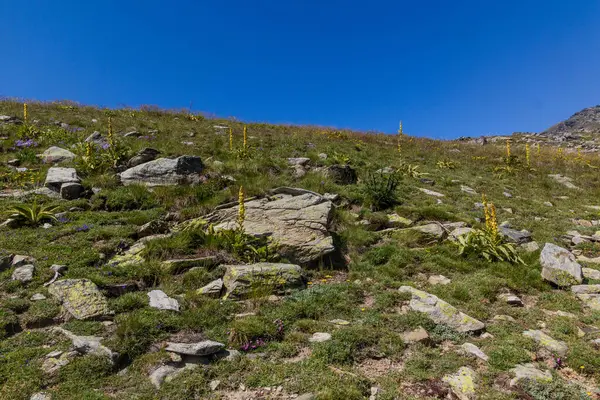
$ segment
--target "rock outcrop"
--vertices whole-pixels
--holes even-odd
[[[183,184],[193,184],[201,182],[201,176],[204,166],[200,157],[194,156],[183,156],[173,159],[161,158],[141,164],[135,166],[126,170],[120,174],[121,181],[124,185],[139,184],[149,186],[167,186]]]

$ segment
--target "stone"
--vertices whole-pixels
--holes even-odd
[[[142,238],[137,241],[128,249],[122,254],[115,255],[108,263],[109,265],[117,267],[125,267],[143,264],[144,260],[141,255],[146,246],[146,242],[154,240],[169,237],[169,234],[156,234],[158,235],[153,235]]]
[[[553,207],[553,204],[551,202],[547,201],[546,201],[542,204],[548,207]]]
[[[209,382],[209,388],[212,390],[210,391],[215,391],[219,386],[221,382],[220,380],[213,380]]]
[[[589,279],[596,280],[600,280],[600,271],[595,269],[589,268],[584,268],[586,267],[582,268],[582,273],[584,278]]]
[[[164,349],[167,351],[172,352],[183,355],[201,356],[205,356],[214,354],[220,351],[225,348],[224,344],[214,341],[209,340],[205,340],[200,342],[194,343],[181,343],[167,342],[167,347]]]
[[[6,270],[6,269],[10,268],[12,264],[13,256],[12,254],[0,254],[0,271]]]
[[[512,322],[516,322],[515,318],[511,317],[513,316],[505,315],[495,315],[492,319],[493,321]]]
[[[52,400],[51,395],[44,392],[39,392],[32,395],[29,400]]]
[[[344,185],[355,184],[359,178],[355,169],[348,165],[340,165],[336,164],[331,166],[327,168],[325,174],[337,184]]]
[[[168,310],[179,311],[179,304],[177,300],[169,297],[163,291],[159,290],[152,290],[147,294],[149,298],[149,303],[150,307],[151,307],[163,310]]]
[[[484,361],[488,361],[489,357],[478,347],[472,343],[466,342],[461,347],[461,351],[465,354],[473,355],[474,356]]]
[[[395,213],[392,213],[387,215],[388,219],[388,221],[386,225],[387,228],[391,228],[406,227],[412,225],[413,223],[414,222],[409,219],[405,218]]]
[[[572,179],[568,177],[564,176],[560,174],[550,174],[549,177],[553,179],[557,182],[561,184],[570,189],[579,189],[577,186],[572,183]]]
[[[429,341],[429,335],[427,331],[422,327],[418,327],[417,329],[410,331],[405,332],[401,334],[402,340],[405,344],[410,344]]]
[[[472,195],[476,195],[478,194],[475,190],[470,187],[465,185],[461,185],[461,191],[462,191],[468,194]]]
[[[508,198],[512,198],[513,197],[511,193],[506,191],[505,192],[504,190],[503,195]]]
[[[571,291],[576,294],[600,294],[600,284],[591,284],[589,285],[575,285],[571,286]]]
[[[145,163],[155,160],[160,153],[158,150],[150,148],[145,148],[141,150],[133,157],[127,162],[127,167],[132,168]]]
[[[67,200],[75,200],[80,198],[86,189],[80,183],[72,182],[68,183],[62,183],[60,190],[60,198]]]
[[[582,293],[584,294],[576,294],[579,300],[583,302],[585,306],[594,311],[600,311],[600,294],[595,293],[593,294]]]
[[[324,153],[319,153],[318,156],[318,158],[322,160],[326,160],[328,157],[328,155]]]
[[[453,241],[457,241],[460,236],[468,235],[469,233],[473,231],[473,229],[469,227],[459,227],[461,228],[457,228],[450,232],[448,239]]]
[[[293,168],[294,169],[293,176],[294,178],[299,179],[305,176],[307,172],[305,168],[301,165],[294,165]]]
[[[162,158],[154,160],[135,166],[124,171],[120,175],[121,181],[124,185],[139,184],[149,186],[167,186],[185,184],[193,184],[201,182],[200,174],[203,170],[203,164],[199,156],[182,156],[174,159]]]
[[[419,188],[417,189],[424,193],[431,196],[440,198],[445,197],[445,195],[441,193],[429,189],[423,188]]]
[[[517,296],[511,293],[503,293],[498,296],[498,299],[512,306],[523,307],[524,305],[521,299]]]
[[[554,354],[561,356],[565,356],[568,352],[568,348],[565,342],[559,341],[552,338],[546,334],[539,330],[528,330],[523,332],[523,336],[531,338],[535,341],[542,347],[546,349]]]
[[[439,239],[441,239],[445,233],[445,231],[443,227],[439,224],[435,223],[431,223],[429,224],[417,226],[410,228],[409,229],[433,236]]]
[[[575,314],[559,310],[558,311],[554,311],[542,309],[542,313],[543,312],[548,315],[553,316],[563,317],[568,318],[575,319],[579,318]]]
[[[521,244],[520,246],[519,244],[519,248],[525,252],[530,253],[534,252],[539,250],[539,245],[537,242],[533,241],[530,242]]]
[[[158,389],[166,379],[167,377],[171,377],[184,367],[178,367],[170,365],[163,365],[155,370],[150,374],[149,378],[152,384]]]
[[[325,342],[331,340],[332,337],[330,333],[320,332],[316,332],[307,340],[312,343],[320,343]]]
[[[330,320],[329,322],[335,325],[342,326],[346,326],[350,325],[350,322],[342,319],[332,319],[334,320]]]
[[[428,278],[428,283],[432,285],[446,285],[451,283],[451,280],[446,277],[442,275],[433,275]]]
[[[289,165],[292,166],[305,166],[310,162],[310,158],[304,157],[299,157],[297,158],[288,158],[287,160]]]
[[[50,163],[69,162],[74,160],[76,156],[75,154],[68,150],[59,147],[53,146],[46,150],[41,154],[41,158],[42,162],[46,163]]]
[[[250,265],[228,265],[223,279],[223,284],[226,291],[225,298],[244,298],[252,294],[253,291],[263,291],[267,290],[270,294],[284,294],[293,289],[305,288],[305,281],[302,270],[298,265],[275,263],[258,263]]]
[[[325,256],[335,251],[333,240],[328,231],[332,216],[333,208],[332,202],[315,193],[303,191],[296,194],[280,194],[271,198],[258,199],[245,202],[246,213],[243,228],[246,234],[258,237],[269,236],[276,245],[278,254],[293,263],[307,264],[319,261]],[[215,229],[235,229],[237,225],[238,204],[218,210],[204,218],[215,225]]]
[[[471,400],[476,398],[475,389],[476,373],[470,367],[461,367],[455,374],[443,376],[442,380],[450,385],[453,393],[461,400]]]
[[[153,220],[143,225],[138,229],[137,234],[138,238],[146,237],[157,234],[163,234],[169,232],[169,225],[166,221],[162,220]]]
[[[510,381],[510,386],[515,386],[524,381],[531,380],[540,382],[544,383],[548,383],[552,381],[552,374],[548,371],[542,371],[538,369],[535,365],[530,363],[531,364],[519,364],[509,371],[516,376]]]
[[[398,290],[402,293],[410,293],[412,297],[410,301],[409,305],[412,310],[427,314],[435,323],[447,325],[457,331],[463,333],[480,331],[485,328],[485,324],[461,312],[448,303],[440,299],[436,296],[409,286],[403,286]]]
[[[28,264],[29,265],[25,265],[18,267],[13,271],[12,276],[12,280],[15,281],[20,281],[25,283],[29,282],[33,280],[33,274],[35,269],[34,265]]]
[[[103,356],[107,357],[112,363],[116,362],[119,356],[119,354],[109,349],[101,344],[102,337],[90,336],[78,336],[69,331],[59,327],[57,327],[52,329],[61,333],[70,339],[72,342],[74,350],[83,355],[91,354]]]
[[[582,268],[576,261],[575,256],[567,250],[551,243],[546,243],[540,255],[540,261],[542,268],[542,277],[546,280],[551,282],[559,286],[569,286],[582,283]]]
[[[220,277],[219,279],[213,281],[203,287],[199,289],[198,289],[196,293],[199,294],[208,296],[213,297],[220,297],[221,293],[223,289],[223,281]]]
[[[527,231],[521,231],[515,230],[507,227],[499,226],[499,232],[508,242],[517,244],[521,244],[526,243],[531,241],[531,233]]]
[[[49,293],[57,298],[61,302],[63,307],[76,319],[82,320],[100,317],[110,314],[107,301],[94,283],[87,279],[65,279],[54,282],[48,286]]]
[[[600,264],[600,255],[599,257],[591,258],[585,257],[587,256],[579,255],[581,256],[577,256],[577,261],[594,264]],[[583,272],[583,269],[582,270]]]
[[[35,294],[31,296],[30,300],[33,301],[39,301],[47,299],[45,298],[47,297],[40,293],[35,293]]]
[[[81,183],[80,179],[77,174],[76,170],[74,168],[56,167],[52,167],[48,170],[45,182],[45,186],[50,189],[54,191],[59,193],[63,184],[68,183]]]
[[[217,266],[220,262],[220,258],[216,256],[204,256],[206,257],[201,257],[186,259],[175,259],[167,260],[162,262],[162,266],[164,270],[172,274],[180,273],[190,269],[201,268],[209,269]]]
[[[93,143],[99,146],[107,145],[108,141],[103,137],[99,131],[95,131],[85,139],[84,142],[89,143]]]

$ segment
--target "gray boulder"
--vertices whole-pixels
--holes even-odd
[[[93,143],[99,146],[102,146],[108,144],[108,141],[102,136],[100,132],[96,131],[93,132],[93,133],[84,140],[84,142],[89,143]]]
[[[284,294],[292,289],[301,288],[305,287],[305,281],[302,270],[299,266],[290,264],[270,263],[259,263],[251,265],[230,265],[226,267],[226,272],[223,280],[223,284],[226,290],[225,297],[240,298],[246,297],[254,292],[260,293],[261,295],[266,296],[273,294]]]
[[[81,181],[77,174],[76,170],[73,168],[53,167],[48,170],[45,182],[45,186],[55,192],[60,192],[62,185],[68,183],[80,183]]]
[[[531,241],[532,236],[530,232],[526,231],[520,231],[506,227],[500,225],[499,232],[508,242],[518,244],[523,244]]]
[[[218,279],[213,281],[201,288],[197,290],[197,293],[211,297],[219,297],[222,291],[223,287],[223,281],[222,279]]]
[[[163,234],[169,232],[169,226],[167,222],[163,220],[155,220],[147,223],[143,225],[139,228],[137,233],[139,238],[147,237],[152,235],[159,234]]]
[[[201,356],[205,356],[214,354],[220,351],[225,348],[224,344],[214,341],[209,340],[205,340],[200,342],[194,343],[179,343],[167,342],[167,346],[165,350],[171,352],[184,355]]]
[[[121,181],[124,185],[139,184],[150,186],[163,186],[199,183],[201,180],[200,174],[203,170],[203,164],[199,156],[182,156],[174,159],[161,158],[138,165],[128,169],[120,174]]]
[[[249,201],[245,203],[246,213],[243,228],[246,233],[257,237],[270,236],[277,247],[277,252],[293,263],[304,264],[317,261],[322,257],[335,251],[333,240],[328,231],[333,209],[332,202],[315,193],[303,193],[298,195],[286,194],[279,194],[271,198],[266,198]],[[237,204],[217,211],[204,218],[215,225],[215,229],[233,229],[237,227],[237,218],[238,208]]]
[[[559,341],[551,337],[539,330],[529,330],[523,332],[523,336],[529,337],[538,343],[542,347],[560,356],[565,356],[568,351],[568,348],[565,342]]]
[[[45,163],[52,163],[67,162],[71,161],[75,159],[76,155],[70,151],[56,146],[52,146],[46,150],[41,154],[41,160]]]
[[[74,182],[70,183],[62,183],[60,190],[60,195],[62,199],[68,200],[72,200],[79,199],[84,192],[85,191],[84,186],[79,183]]]
[[[52,329],[55,331],[61,333],[71,340],[73,345],[73,349],[82,355],[91,354],[105,356],[113,363],[118,359],[119,355],[101,344],[102,337],[90,336],[79,336],[74,334],[69,331],[59,327]]]
[[[128,168],[132,168],[139,165],[155,160],[160,153],[158,150],[150,148],[145,148],[140,150],[137,154],[128,161],[127,166]]]
[[[20,281],[25,283],[33,280],[33,274],[35,269],[34,265],[28,264],[29,265],[25,265],[18,267],[13,271],[12,276],[12,280],[15,281]]]
[[[544,383],[548,383],[552,381],[552,374],[548,371],[542,371],[536,368],[535,364],[518,364],[514,368],[510,370],[515,376],[510,383],[511,386],[515,386],[524,381],[530,381],[528,380],[536,381]]]
[[[179,311],[179,304],[177,300],[169,297],[163,291],[159,290],[153,290],[148,293],[150,307],[151,307],[163,310],[168,310]]]
[[[559,286],[569,286],[582,283],[583,278],[581,265],[577,263],[575,256],[569,251],[551,243],[546,243],[540,255],[540,261],[542,268],[542,277],[546,280],[554,283]]]
[[[403,286],[398,290],[403,293],[411,293],[411,299],[409,305],[413,311],[421,312],[427,314],[435,323],[446,325],[461,333],[479,331],[485,328],[485,324],[461,312],[448,303],[440,299],[436,296],[409,286]]]

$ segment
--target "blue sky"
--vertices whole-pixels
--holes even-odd
[[[597,0],[409,1],[274,0],[154,1],[26,1],[0,0],[0,95],[43,100],[68,99],[88,104],[107,106],[154,104],[168,108],[193,106],[194,110],[251,121],[323,125],[394,133],[401,118],[407,134],[449,139],[463,135],[502,134],[518,131],[540,131],[582,109],[600,103],[600,4]]]

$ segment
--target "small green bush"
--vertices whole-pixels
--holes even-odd
[[[139,185],[131,185],[124,187],[119,187],[113,190],[109,190],[103,191],[92,197],[93,208],[97,210],[102,209],[109,211],[142,210],[149,209],[156,207],[158,204],[153,195],[145,186]]]
[[[367,205],[371,207],[374,210],[382,210],[398,204],[399,200],[397,190],[401,182],[401,178],[398,174],[373,173],[369,173],[364,181],[362,190],[364,194]]]
[[[146,293],[136,292],[130,292],[111,300],[111,309],[115,311],[115,313],[122,313],[127,312],[146,307],[148,303],[148,298]]]

